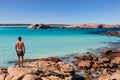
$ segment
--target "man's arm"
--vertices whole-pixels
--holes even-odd
[[[23,51],[25,54],[25,46],[23,42]]]
[[[16,42],[15,47],[16,53],[17,51],[17,44]]]

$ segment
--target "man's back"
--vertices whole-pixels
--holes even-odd
[[[18,41],[17,43],[16,41],[16,45],[17,51],[23,51],[24,47],[24,43],[22,41]]]

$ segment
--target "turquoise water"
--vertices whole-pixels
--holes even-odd
[[[108,44],[103,42],[111,42],[109,41],[115,42],[119,40],[120,40],[118,37],[110,36],[95,34],[90,34],[89,32],[105,31],[108,30],[120,30],[120,29],[61,29],[57,28],[47,29],[42,29],[38,30],[28,29],[25,27],[16,27],[18,28],[12,27],[0,27],[0,67],[7,67],[11,65],[14,65],[17,58],[15,50],[15,43],[17,40],[18,36],[21,36],[23,39],[24,44],[25,42],[26,50],[25,59],[30,59],[46,57],[53,56],[62,56],[79,53],[79,54],[83,54],[85,52],[89,51],[89,49],[94,49],[102,47],[108,46]]]

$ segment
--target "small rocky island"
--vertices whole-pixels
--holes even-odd
[[[51,28],[49,25],[41,24],[32,24],[27,27],[30,29],[44,29]]]

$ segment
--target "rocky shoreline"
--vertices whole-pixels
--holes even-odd
[[[37,59],[29,60],[25,61],[24,66],[25,67],[11,66],[7,68],[1,68],[0,71],[0,80],[107,80],[105,79],[112,80],[118,80],[120,79],[118,75],[120,75],[120,50],[118,49],[112,49],[108,50],[103,50],[100,56],[91,55],[93,54],[88,52],[83,56],[77,56],[73,55],[66,57],[60,58],[56,57],[52,57]]]
[[[25,61],[24,66],[25,67],[11,66],[7,68],[1,68],[0,71],[0,80],[107,80],[105,79],[112,80],[118,80],[120,79],[118,75],[120,75],[120,50],[118,49],[112,49],[108,50],[103,50],[100,56],[91,55],[93,54],[88,52],[83,56],[77,56],[73,55],[66,57],[59,58],[57,57],[52,57],[37,59],[29,60]]]
[[[119,71],[120,67],[120,50],[107,50],[102,52],[102,56],[91,56],[93,55],[82,56],[78,57],[77,55],[75,58],[77,60],[72,62],[78,67],[78,70],[83,70],[84,74],[85,72],[84,80],[92,80],[90,79],[95,80],[119,80],[120,78],[118,75],[120,75],[120,69]]]

